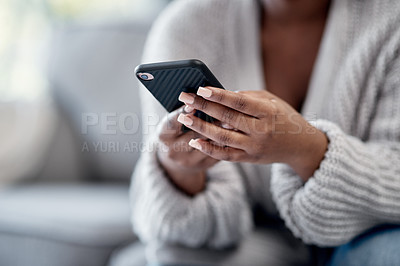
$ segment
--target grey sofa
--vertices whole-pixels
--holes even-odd
[[[144,42],[151,23],[152,22],[106,23],[88,26],[70,26],[56,30],[50,45],[50,57],[48,67],[48,75],[54,104],[57,110],[57,127],[52,144],[41,172],[27,182],[17,184],[0,191],[0,266],[92,266],[107,265],[111,257],[119,248],[136,242],[130,223],[129,198],[128,194],[130,177],[139,154],[135,149],[123,150],[124,145],[139,143],[141,138],[140,121],[140,106],[137,94],[137,82],[133,74],[134,66],[139,63]],[[132,255],[132,265],[144,265],[143,254],[139,246],[138,255]],[[119,123],[121,117],[126,119],[123,129],[122,125],[110,126],[106,132],[103,127],[108,123]],[[99,119],[97,124],[85,122],[85,115]],[[107,145],[120,146],[119,150],[107,149]],[[89,149],[83,150],[85,144]]]

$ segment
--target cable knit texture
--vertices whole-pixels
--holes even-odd
[[[237,243],[252,228],[250,205],[258,201],[271,213],[275,212],[272,197],[281,216],[294,234],[306,242],[324,246],[336,246],[347,242],[355,236],[369,228],[382,223],[400,223],[400,3],[396,0],[333,0],[328,20],[302,113],[315,127],[326,133],[329,140],[328,150],[319,168],[305,185],[288,165],[278,164],[267,166],[221,162],[208,171],[208,183],[205,191],[192,198],[187,196],[173,186],[157,162],[154,146],[158,143],[156,136],[156,125],[166,113],[159,103],[143,88],[141,92],[145,140],[144,150],[135,170],[131,191],[133,229],[143,241],[168,241],[193,246],[207,245],[218,248]],[[151,62],[190,58],[199,58],[207,64],[226,88],[234,90],[261,90],[269,87],[264,82],[259,42],[259,7],[256,0],[177,0],[166,10],[153,27],[147,43],[143,62]]]
[[[340,3],[347,11],[342,18],[346,23],[349,33],[344,41],[342,57],[337,59],[341,66],[336,72],[332,73],[336,80],[331,82],[327,98],[321,99],[326,105],[317,113],[326,120],[317,120],[311,123],[327,135],[330,143],[326,155],[319,168],[304,186],[299,178],[289,167],[279,164],[274,165],[271,185],[274,198],[279,210],[287,225],[296,236],[300,237],[307,243],[313,243],[322,246],[335,246],[345,243],[365,230],[382,223],[400,223],[400,59],[399,55],[400,33],[399,2],[365,1],[348,1],[347,5]],[[348,13],[353,9],[359,13]]]

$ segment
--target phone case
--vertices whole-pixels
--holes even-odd
[[[136,75],[140,81],[154,96],[165,108],[169,113],[184,105],[177,99],[182,91],[191,93],[195,93],[200,86],[212,86],[220,88],[224,88],[215,77],[205,64],[199,60],[195,59],[186,60],[139,65],[135,70]],[[141,73],[148,73],[155,77],[153,80],[144,80],[137,76]]]

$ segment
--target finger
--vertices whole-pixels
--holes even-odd
[[[268,101],[264,101],[257,98],[242,93],[238,93],[234,92],[213,87],[200,87],[196,94],[210,101],[216,102],[231,108],[245,114],[255,117],[262,117],[269,112],[268,106],[272,106],[272,103]]]
[[[244,132],[249,134],[251,131],[251,126],[255,124],[258,119],[242,113],[231,108],[225,106],[218,103],[213,102],[196,95],[183,92],[179,95],[179,100],[192,107],[203,112],[220,121],[230,125],[234,128],[238,129]]]
[[[204,153],[203,152],[196,149],[195,150],[196,152],[202,154],[203,158],[204,157],[202,161],[199,163],[200,167],[205,168],[209,168],[213,166],[220,161],[220,160],[213,158]]]
[[[188,105],[185,105],[184,110],[185,113],[190,113],[194,112],[195,108],[192,107]]]
[[[219,160],[235,162],[238,162],[243,161],[247,154],[245,151],[238,149],[230,147],[225,147],[213,144],[208,141],[200,139],[192,139],[189,143],[189,145],[196,149],[213,158]]]
[[[217,126],[211,123],[209,123],[193,115],[189,114],[182,114],[178,117],[178,121],[194,131],[195,131],[203,136],[212,140],[222,145],[230,146],[235,148],[244,149],[246,144],[249,143],[249,137],[239,132],[234,131],[225,129]]]
[[[234,130],[236,129],[232,126],[226,123],[221,123],[221,127],[229,130]]]
[[[202,161],[207,156],[201,153],[192,147],[188,144],[191,139],[196,138],[202,138],[202,136],[192,130],[178,137],[171,141],[165,142],[163,144],[165,150],[168,154],[171,159],[175,159],[181,161],[186,158],[191,160],[195,163]]]
[[[162,142],[168,146],[171,147],[175,146],[179,147],[179,145],[183,145],[188,143],[192,138],[201,138],[202,136],[196,132],[191,130],[188,131],[184,133],[180,133],[179,135],[175,135],[174,137],[170,137],[167,139],[163,139]],[[181,147],[185,150],[181,150],[188,152],[193,151],[193,148],[189,146],[187,147]],[[182,128],[182,124],[180,122],[179,124],[180,128]]]
[[[264,90],[265,91],[236,91],[234,92],[243,95],[247,95],[253,97],[254,97],[260,100],[263,99],[271,101],[272,103],[276,103],[278,101],[278,97],[273,94],[269,92]]]
[[[168,147],[168,154],[169,158],[173,159],[174,161],[179,162],[183,165],[195,166],[200,164],[202,161],[208,157],[207,155],[195,149],[188,144],[190,140],[184,139],[186,140],[180,140],[176,142]]]
[[[166,142],[171,141],[184,134],[185,134],[182,130],[182,124],[177,121],[178,116],[183,113],[184,114],[194,114],[195,110],[192,108],[193,109],[184,108],[187,106],[184,106],[170,113],[165,117],[161,127],[161,128],[158,129],[160,130],[159,137],[163,142]]]

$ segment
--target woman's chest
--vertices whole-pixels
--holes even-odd
[[[311,29],[307,31],[300,30],[284,33],[273,33],[264,31],[261,38],[262,42],[262,52],[263,72],[266,89],[284,100],[294,107],[296,110],[300,111],[307,94],[310,81],[320,45],[322,34],[322,29]]]

